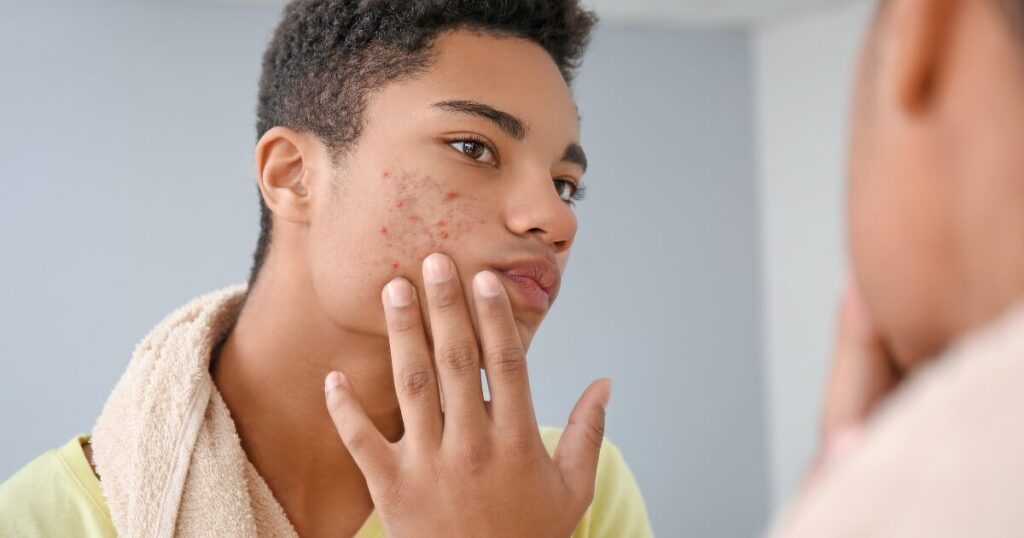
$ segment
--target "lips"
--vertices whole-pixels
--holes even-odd
[[[510,291],[514,302],[517,298],[530,309],[539,313],[546,313],[556,297],[560,283],[560,272],[556,264],[546,259],[539,259],[512,264],[497,270],[510,286],[505,287]]]

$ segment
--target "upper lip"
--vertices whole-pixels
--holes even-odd
[[[496,267],[499,271],[509,277],[526,278],[532,280],[553,298],[557,295],[560,286],[561,276],[560,271],[556,263],[548,258],[531,258]]]

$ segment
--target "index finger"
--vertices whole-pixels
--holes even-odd
[[[844,294],[840,309],[838,333],[829,375],[822,429],[826,444],[833,435],[850,427],[855,427],[864,421],[877,404],[899,382],[899,376],[880,336],[868,316],[856,287],[850,284]]]

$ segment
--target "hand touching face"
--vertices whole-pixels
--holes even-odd
[[[430,329],[429,339],[415,289],[407,279],[397,278],[388,284],[382,295],[387,320],[395,384],[406,430],[401,440],[389,444],[365,414],[348,379],[334,372],[326,380],[327,404],[339,434],[366,478],[374,504],[389,537],[424,536],[560,537],[570,535],[593,497],[598,457],[603,438],[605,410],[610,394],[610,382],[602,379],[588,386],[574,409],[552,459],[542,443],[532,405],[525,355],[507,292],[498,276],[485,270],[471,278],[471,298],[467,304],[459,272],[449,257],[435,253],[424,262],[423,277]],[[480,369],[486,370],[491,401],[483,400]],[[468,303],[475,305],[479,329],[474,329]]]

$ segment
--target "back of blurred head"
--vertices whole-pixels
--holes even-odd
[[[962,335],[990,321],[1024,297],[1024,146],[1024,54],[1024,0],[887,0],[881,3],[861,58],[854,101],[848,187],[848,228],[854,274],[869,312],[900,366],[909,370],[934,356]]]

